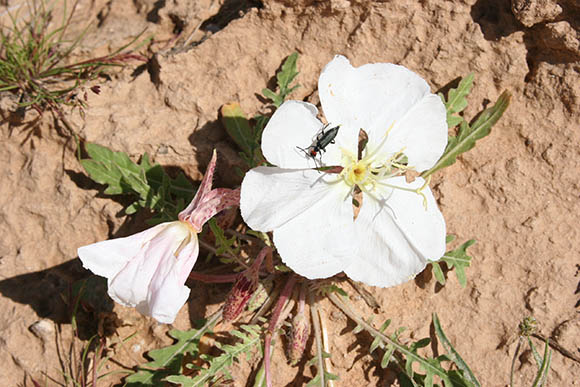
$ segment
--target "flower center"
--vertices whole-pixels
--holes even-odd
[[[342,154],[342,171],[340,172],[338,181],[342,181],[350,187],[350,196],[354,197],[356,186],[365,194],[378,200],[385,199],[384,193],[392,192],[393,189],[399,189],[413,192],[422,196],[424,200],[424,204],[426,207],[426,198],[422,191],[427,186],[428,182],[418,189],[413,189],[389,184],[386,180],[399,176],[404,175],[406,171],[415,169],[408,165],[406,156],[404,154],[405,147],[390,156],[385,156],[385,152],[382,151],[389,133],[393,126],[392,124],[384,135],[380,142],[375,146],[371,146],[368,142],[362,152],[362,156],[359,160],[357,155],[346,149],[341,148]]]

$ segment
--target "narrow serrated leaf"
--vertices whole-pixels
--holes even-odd
[[[474,375],[471,370],[451,344],[444,333],[440,324],[440,322],[436,313],[433,313],[432,317],[434,326],[435,332],[446,352],[449,357],[456,365],[465,379],[469,382],[476,387],[480,387],[480,383]]]
[[[462,121],[457,136],[451,136],[446,149],[443,155],[435,165],[430,169],[421,175],[425,178],[438,170],[451,165],[456,161],[457,156],[472,149],[475,145],[476,141],[486,136],[490,133],[492,127],[499,119],[503,114],[507,108],[511,99],[511,95],[508,91],[504,91],[493,106],[484,110],[479,116],[475,122],[470,126],[466,121]]]

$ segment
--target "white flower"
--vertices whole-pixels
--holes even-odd
[[[178,221],[163,223],[132,236],[99,242],[78,248],[78,254],[85,267],[94,273],[108,279],[108,294],[118,303],[127,306],[136,307],[140,313],[153,317],[162,323],[173,323],[178,312],[188,299],[190,289],[184,285],[198,257],[199,249],[197,236],[206,221],[225,208],[239,204],[239,190],[221,189],[212,189],[212,180],[216,162],[215,150],[202,182],[195,197],[186,209],[180,213]]]
[[[354,69],[345,57],[337,56],[322,70],[318,85],[322,107],[330,128],[340,125],[335,142],[327,145],[316,164],[339,167],[331,169],[336,173],[326,173],[313,169],[315,162],[307,153],[297,148],[308,149],[324,126],[317,118],[318,111],[312,104],[296,101],[285,102],[274,114],[263,132],[262,149],[265,159],[277,167],[257,167],[248,172],[242,184],[240,205],[242,217],[251,228],[265,232],[273,231],[274,242],[284,263],[297,273],[311,279],[328,277],[343,271],[352,279],[376,286],[393,286],[412,278],[424,268],[428,260],[437,260],[443,255],[445,248],[445,223],[427,183],[420,177],[408,184],[403,174],[408,170],[422,171],[431,167],[441,157],[447,142],[447,128],[445,107],[439,97],[431,93],[428,84],[417,75],[404,67],[392,64],[368,64]],[[359,160],[359,134],[362,128],[369,140]],[[353,199],[356,195],[359,212],[354,216]]]

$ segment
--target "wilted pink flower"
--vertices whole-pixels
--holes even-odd
[[[236,319],[244,309],[254,294],[258,287],[259,275],[259,270],[265,257],[273,252],[270,247],[264,247],[260,252],[251,267],[239,275],[232,289],[228,295],[224,304],[223,317],[224,321],[228,322]]]
[[[212,189],[212,180],[217,157],[215,151],[198,191],[189,206],[179,214],[179,220],[160,224],[142,232],[128,237],[104,241],[78,248],[78,254],[84,266],[96,274],[108,278],[108,294],[118,303],[127,306],[136,307],[140,313],[153,317],[162,323],[172,323],[180,309],[187,301],[190,291],[184,284],[198,257],[199,249],[197,236],[206,221],[225,208],[239,204],[239,189]]]
[[[294,366],[298,364],[302,358],[306,345],[310,335],[310,323],[303,310],[293,318],[288,350],[288,357],[291,365]]]

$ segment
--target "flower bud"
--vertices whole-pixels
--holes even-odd
[[[303,355],[308,338],[310,334],[310,324],[309,320],[303,312],[299,312],[294,318],[292,322],[292,329],[290,334],[290,338],[288,352],[288,357],[291,365],[294,366],[300,361]]]
[[[229,322],[236,319],[244,309],[257,287],[257,272],[255,276],[249,271],[239,275],[232,289],[226,299],[223,311],[223,320]]]
[[[253,296],[249,302],[247,307],[248,311],[252,312],[256,310],[262,306],[267,299],[272,288],[272,281],[268,281],[264,282],[259,282]]]

